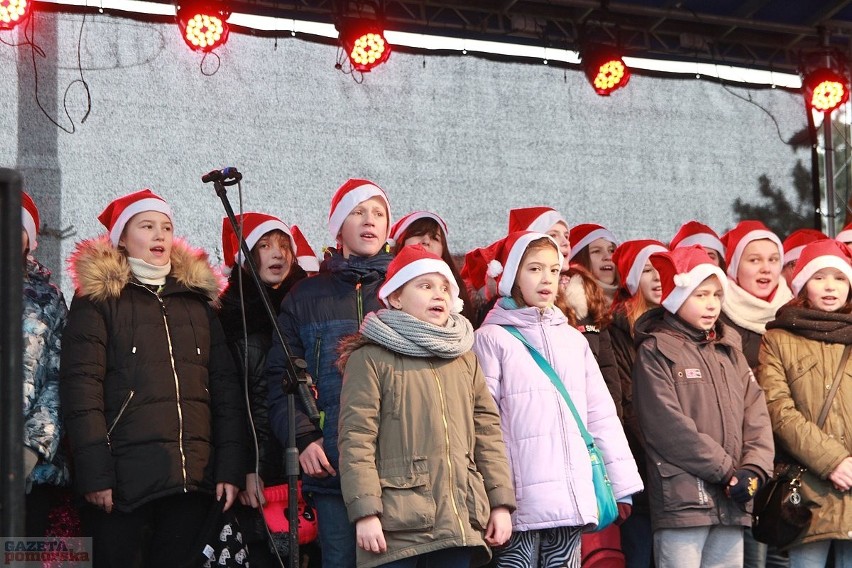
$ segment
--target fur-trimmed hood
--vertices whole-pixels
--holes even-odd
[[[110,243],[108,235],[79,242],[67,263],[77,294],[90,297],[94,301],[102,301],[119,297],[123,288],[131,281],[132,275],[130,266],[125,255]],[[224,282],[211,266],[205,251],[191,247],[182,240],[174,239],[170,257],[171,269],[169,276],[175,279],[179,284],[202,294],[212,301],[216,301]]]

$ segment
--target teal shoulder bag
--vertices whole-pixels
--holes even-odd
[[[541,369],[548,377],[553,385],[562,396],[571,412],[588,449],[592,467],[593,479],[598,510],[598,524],[595,531],[602,530],[614,522],[618,517],[618,507],[606,469],[602,454],[581,419],[564,385],[553,368],[540,352],[531,345],[515,326],[501,326],[522,342]]]

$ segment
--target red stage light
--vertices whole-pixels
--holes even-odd
[[[813,110],[824,112],[832,112],[849,99],[849,87],[848,80],[842,75],[828,68],[820,68],[808,74],[805,78],[803,85],[806,101]]]
[[[387,61],[392,48],[383,35],[383,31],[377,23],[352,20],[338,26],[340,41],[354,69],[361,72],[369,72],[375,67]]]
[[[26,18],[32,5],[30,0],[0,0],[0,29],[9,29],[13,28]]]
[[[614,91],[626,85],[629,81],[631,75],[629,69],[619,55],[613,53],[592,51],[583,55],[583,68],[596,93],[602,96],[608,96]]]
[[[209,52],[227,42],[229,27],[226,21],[230,14],[219,7],[214,5],[194,4],[195,5],[179,6],[177,12],[178,23],[184,40],[190,48],[197,51]]]

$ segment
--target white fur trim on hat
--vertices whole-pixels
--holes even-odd
[[[737,270],[744,250],[748,244],[754,241],[766,239],[771,241],[777,245],[779,251],[780,259],[784,257],[783,245],[777,235],[770,231],[766,230],[755,230],[749,232],[740,239],[735,248],[731,258],[731,261],[727,268],[727,275],[731,278],[736,279]]]
[[[665,309],[672,313],[676,313],[687,299],[700,284],[709,277],[714,275],[718,277],[722,286],[723,290],[727,290],[727,278],[720,268],[713,264],[703,263],[696,266],[689,272],[677,274],[674,277],[675,288],[662,300],[662,304]]]
[[[32,216],[28,210],[24,207],[22,207],[22,221],[23,229],[27,234],[29,242],[28,248],[32,251],[37,247],[37,235],[38,229]]]
[[[422,258],[409,263],[396,272],[393,277],[385,282],[380,289],[378,295],[382,303],[387,307],[391,307],[387,299],[393,292],[401,288],[409,281],[424,274],[439,273],[447,279],[452,297],[450,309],[454,313],[460,312],[463,304],[459,298],[459,287],[452,272],[445,261],[433,258]]]
[[[297,253],[295,242],[289,227],[281,221],[276,219],[271,219],[261,223],[256,227],[247,235],[245,235],[244,239],[249,250],[251,250],[264,235],[269,232],[275,230],[280,230],[289,237],[290,245],[294,257]],[[242,251],[239,249],[235,256],[235,263],[243,265]]]
[[[309,272],[319,272],[320,266],[319,261],[316,256],[307,255],[305,256],[298,256],[297,261],[299,265],[304,271]]]
[[[653,244],[645,247],[641,250],[632,263],[630,270],[625,280],[625,285],[632,296],[638,292],[640,280],[646,264],[651,254],[658,252],[666,252],[666,248],[662,246]]]
[[[492,278],[495,278],[500,275],[503,271],[503,266],[498,260],[494,259],[488,262],[486,274]]]
[[[569,260],[571,259],[584,248],[596,240],[602,238],[607,240],[618,246],[618,241],[613,233],[607,229],[603,228],[593,230],[589,233],[578,242],[576,243],[571,243],[571,251],[569,255]]]
[[[802,252],[806,245],[800,245],[784,253],[783,264],[785,265],[791,262],[796,261],[800,258]]]
[[[122,234],[126,224],[136,214],[148,211],[155,211],[165,214],[171,221],[173,218],[171,208],[166,202],[158,198],[145,198],[134,202],[125,207],[112,227],[109,234],[111,242],[114,246],[118,246]]]
[[[725,252],[725,248],[720,239],[708,233],[696,233],[685,238],[678,243],[674,248],[682,248],[694,245],[699,245],[717,251],[724,259]]]
[[[560,223],[565,224],[566,230],[569,228],[566,222],[557,211],[551,210],[545,212],[540,215],[530,224],[526,230],[542,233],[547,233],[555,224]]]
[[[379,187],[371,183],[367,183],[349,190],[340,200],[328,219],[328,229],[333,241],[336,242],[343,223],[346,218],[357,205],[373,197],[379,197],[384,203],[387,210],[388,220],[388,231],[390,227],[390,207],[385,194]]]
[[[798,295],[815,273],[824,268],[834,268],[842,272],[851,283],[852,281],[852,266],[844,259],[838,256],[832,255],[825,255],[814,258],[803,267],[791,282],[791,287],[794,295]]]
[[[836,235],[835,240],[844,243],[852,243],[852,229],[848,230],[841,231]]]
[[[508,256],[501,275],[498,287],[498,294],[503,297],[509,297],[516,277],[520,262],[528,246],[531,242],[542,238],[546,238],[552,242],[555,246],[558,258],[558,263],[561,267],[563,261],[563,257],[559,249],[558,243],[550,236],[542,233],[536,233],[532,232],[520,236],[513,244]]]

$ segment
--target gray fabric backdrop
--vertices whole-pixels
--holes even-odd
[[[39,101],[64,128],[73,128],[62,107],[66,104],[77,131],[71,135],[55,127],[37,106],[31,48],[0,45],[0,166],[21,168],[49,230],[73,226],[77,235],[61,240],[46,234],[38,255],[57,271],[76,240],[101,231],[95,216],[112,197],[149,186],[171,202],[176,212],[176,231],[220,258],[221,207],[212,187],[200,184],[201,173],[229,164],[244,172],[245,208],[267,211],[302,226],[316,250],[330,242],[324,227],[331,194],[347,177],[370,177],[389,192],[394,218],[417,208],[432,209],[449,223],[451,249],[461,252],[503,236],[510,207],[552,204],[572,223],[600,222],[624,239],[650,237],[667,240],[682,222],[696,217],[721,231],[733,225],[731,203],[736,196],[757,200],[757,177],[766,173],[776,185],[791,187],[790,172],[798,156],[780,140],[771,116],[714,83],[691,79],[664,79],[634,76],[628,87],[609,98],[596,96],[580,72],[538,64],[490,61],[472,56],[395,54],[360,84],[334,69],[336,48],[298,38],[272,39],[233,34],[220,52],[221,64],[211,77],[202,73],[201,56],[185,48],[175,25],[143,23],[106,15],[87,16],[79,48],[84,75],[91,91],[92,111],[81,125],[86,100],[76,65],[81,14],[38,14],[33,37],[47,57],[36,56]],[[779,90],[731,90],[760,104],[774,116],[785,139],[806,124],[801,96]],[[25,42],[22,29],[0,34],[5,42]],[[218,62],[208,56],[203,68],[212,72]],[[70,280],[63,276],[63,291],[70,293]]]

